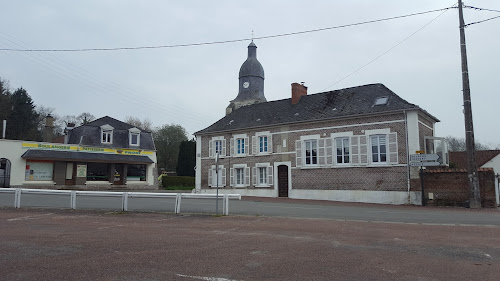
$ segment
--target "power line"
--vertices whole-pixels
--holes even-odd
[[[475,10],[486,11],[496,12],[500,12],[500,10],[489,9],[476,7],[464,5],[464,6],[462,7],[471,9]]]
[[[454,7],[448,7],[446,8],[438,9],[415,13],[367,21],[330,27],[294,32],[259,37],[239,39],[218,41],[196,43],[182,44],[166,45],[150,46],[128,47],[100,48],[90,48],[68,49],[27,49],[5,48],[0,49],[0,51],[27,52],[77,52],[100,51],[111,51],[130,50],[153,49],[169,48],[188,47],[233,43],[245,41],[266,39],[290,36],[323,31],[344,28],[375,23],[380,22],[387,21],[420,15],[447,10]]]
[[[474,22],[464,25],[464,27],[468,27],[468,26],[476,24],[485,22],[491,20],[498,18],[500,18],[500,16],[495,16],[497,17],[494,17],[483,20],[475,22]]]
[[[436,17],[414,32],[384,52],[357,69],[349,74],[343,77],[334,83],[330,85],[321,91],[322,92],[328,89],[346,79],[355,74],[361,70],[377,60],[397,47],[413,36],[420,31],[429,25],[443,15],[447,10],[452,8],[456,8],[456,6],[454,6],[449,8],[443,9],[444,11]]]

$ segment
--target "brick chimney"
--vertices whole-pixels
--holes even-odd
[[[292,104],[297,104],[300,100],[302,96],[306,96],[307,94],[307,87],[303,85],[303,81],[301,84],[297,83],[293,83],[291,84],[292,92]]]
[[[52,141],[54,137],[54,119],[50,114],[46,116],[46,122],[44,130],[43,139],[44,142],[52,142]]]

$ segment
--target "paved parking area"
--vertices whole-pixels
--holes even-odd
[[[222,281],[247,280],[497,280],[500,272],[500,226],[488,226],[427,225],[402,223],[342,221],[337,220],[256,216],[238,216],[220,217],[208,215],[177,215],[158,213],[129,213],[74,210],[22,209],[2,208],[0,212],[0,280],[205,280]]]

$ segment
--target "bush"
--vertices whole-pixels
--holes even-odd
[[[162,184],[163,188],[168,189],[170,189],[170,187],[177,186],[189,187],[194,188],[195,184],[195,177],[183,176],[170,176],[162,175],[161,180],[162,178]]]

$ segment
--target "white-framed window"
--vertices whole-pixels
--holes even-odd
[[[326,157],[325,148],[326,141],[331,138],[320,138],[320,135],[312,135],[308,136],[301,136],[301,139],[296,141],[296,167],[312,167],[325,166],[326,162]]]
[[[264,131],[266,132],[257,132],[252,138],[252,154],[256,155],[260,155],[272,153],[272,136],[269,131]]]
[[[106,144],[112,144],[113,142],[113,132],[114,128],[111,126],[107,124],[102,126],[101,127],[101,143]]]
[[[304,143],[304,155],[305,159],[304,163],[306,166],[311,165],[317,165],[318,163],[318,155],[317,140],[305,140]]]
[[[140,133],[141,131],[137,128],[133,128],[129,129],[129,145],[132,146],[140,146]]]
[[[230,185],[234,187],[245,187],[250,185],[250,168],[245,164],[235,164],[230,170]]]
[[[217,183],[219,188],[220,187],[225,187],[226,185],[226,170],[223,165],[218,165],[218,171],[217,173],[215,165],[212,165],[209,170],[208,173],[208,185],[211,187],[217,187]]]
[[[271,163],[257,163],[252,169],[252,184],[257,187],[268,187],[273,185],[273,167],[269,164]]]
[[[349,164],[350,162],[350,137],[339,137],[334,139],[335,147],[335,154],[334,158],[336,164]]]
[[[231,145],[231,150],[234,156],[246,156],[248,153],[249,140],[246,134],[239,134],[233,136],[230,141]]]
[[[371,162],[374,163],[386,163],[387,161],[387,148],[386,135],[371,135],[370,137],[371,153]]]
[[[398,150],[397,133],[392,131],[388,128],[384,129],[365,130],[365,136],[359,136],[360,144],[360,160],[361,164],[378,165],[391,165],[398,164]],[[363,153],[367,155],[363,157]],[[364,150],[362,141],[364,143]]]
[[[212,137],[212,138],[209,142],[209,157],[214,158],[215,158],[216,154],[218,153],[221,158],[226,156],[226,141],[224,137],[222,136],[218,136],[216,137]]]

